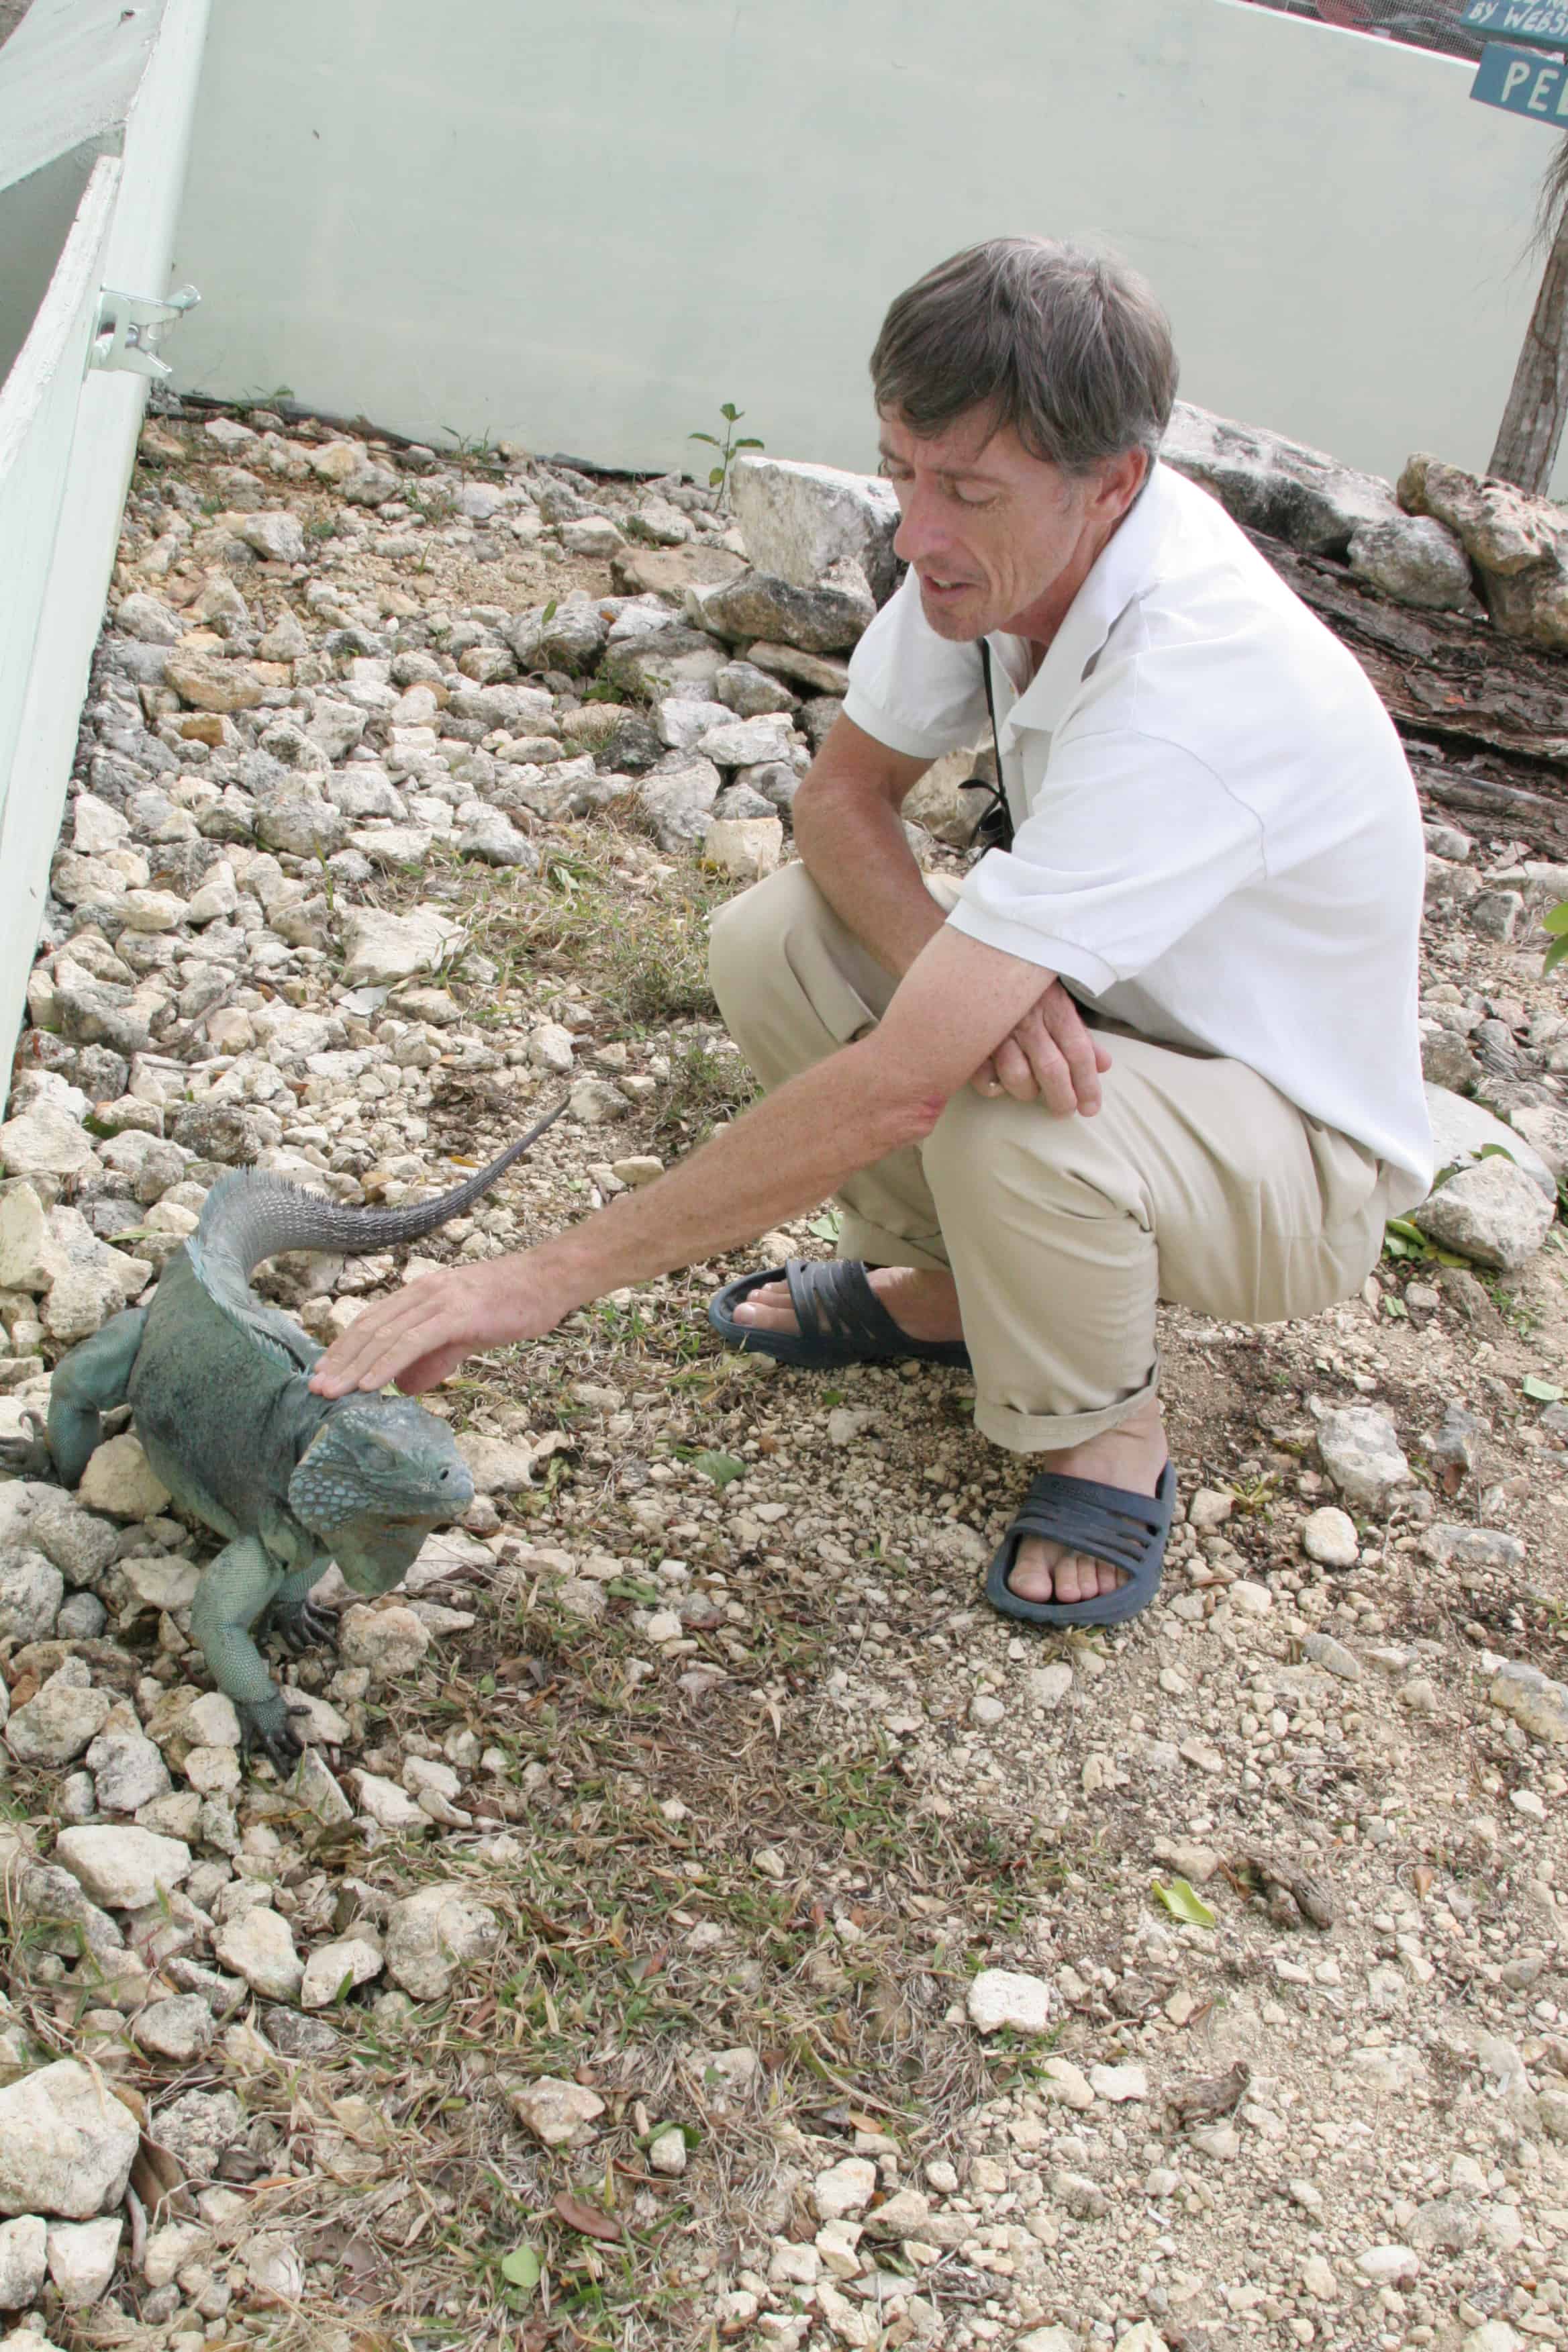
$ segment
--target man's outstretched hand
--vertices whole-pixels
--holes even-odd
[[[1054,979],[1042,996],[976,1073],[971,1083],[977,1091],[991,1097],[1008,1096],[1020,1102],[1040,1101],[1056,1115],[1093,1116],[1101,1106],[1100,1076],[1111,1066],[1111,1056],[1097,1034],[1087,1026],[1079,1007],[1059,979]]]
[[[519,1339],[540,1337],[553,1327],[562,1311],[548,1306],[525,1255],[446,1269],[421,1276],[368,1307],[332,1345],[313,1369],[309,1384],[315,1393],[333,1399],[353,1391],[377,1391],[393,1381],[406,1393],[418,1393],[436,1386],[469,1353]]]

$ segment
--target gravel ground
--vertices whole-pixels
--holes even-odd
[[[913,1366],[803,1378],[717,1351],[701,1302],[753,1252],[599,1302],[541,1343],[473,1362],[434,1401],[461,1434],[481,1497],[384,1604],[343,1612],[339,1654],[279,1663],[314,1742],[293,1782],[239,1759],[185,1614],[207,1538],[165,1515],[125,1444],[82,1507],[22,1484],[0,1487],[0,1667],[11,1714],[0,1845],[14,1928],[0,1982],[0,2289],[58,2344],[200,2347],[1012,2346],[1021,2352],[1228,2352],[1250,2346],[1504,2352],[1568,2333],[1568,2043],[1562,1815],[1568,1696],[1500,1663],[1568,1677],[1563,1254],[1558,1232],[1516,1273],[1391,1255],[1357,1298],[1314,1322],[1255,1331],[1168,1315],[1164,1386],[1184,1502],[1159,1605],[1121,1633],[1026,1639],[983,1607],[977,1576],[1016,1498],[1017,1465],[974,1437],[964,1380]],[[822,719],[814,687],[674,642],[637,653],[652,600],[737,571],[735,536],[690,486],[607,484],[487,449],[441,458],[301,424],[201,411],[152,422],[126,526],[9,1126],[0,1129],[1,1421],[16,1427],[54,1359],[174,1249],[224,1163],[256,1159],[353,1200],[401,1201],[452,1181],[565,1090],[573,1111],[474,1215],[420,1246],[428,1262],[513,1248],[639,1181],[748,1097],[702,981],[702,916],[735,882],[692,856],[714,807],[770,836]],[[1549,890],[1511,842],[1436,831],[1425,1005],[1442,1072],[1513,1110],[1552,1108],[1568,1031],[1535,936],[1487,937],[1471,903]],[[90,2150],[129,2109],[145,2135],[126,2184],[72,2205],[33,2108],[43,2061],[96,2084]],[[280,1265],[266,1286],[325,1339],[398,1270],[380,1260]],[[658,659],[777,739],[764,759],[671,746]],[[952,807],[930,803],[927,862],[955,868]],[[816,1216],[776,1245],[825,1253],[832,1218]]]

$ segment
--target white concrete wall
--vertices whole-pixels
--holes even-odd
[[[435,438],[442,426],[621,463],[662,467],[700,457],[684,437],[733,398],[773,452],[865,466],[871,447],[864,362],[889,296],[940,257],[984,235],[1024,230],[1104,238],[1148,271],[1173,314],[1187,397],[1391,474],[1417,446],[1472,467],[1488,458],[1532,299],[1538,264],[1520,261],[1550,134],[1469,101],[1467,64],[1225,0],[1144,0],[1101,28],[1087,0],[580,0],[559,9],[511,1],[216,0],[177,266],[207,297],[177,352],[183,383],[234,398],[290,384],[304,402]]]
[[[45,899],[91,658],[101,620],[147,384],[139,375],[82,371],[100,284],[132,293],[165,292],[208,0],[160,0],[156,41],[148,45],[140,80],[127,92],[121,154],[96,164],[75,233],[26,342],[0,392],[0,541],[6,555],[0,590],[0,1092],[3,1098]]]

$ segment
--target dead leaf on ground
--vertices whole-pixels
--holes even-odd
[[[619,2244],[624,2241],[623,2226],[602,2210],[563,2190],[552,2200],[552,2210],[568,2228],[604,2242]]]

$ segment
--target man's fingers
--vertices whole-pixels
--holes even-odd
[[[1016,1034],[1023,1042],[1037,1097],[1055,1116],[1069,1116],[1078,1107],[1074,1080],[1067,1063],[1042,1023],[1031,1016]]]
[[[993,1057],[997,1078],[1003,1090],[1016,1101],[1032,1102],[1038,1098],[1040,1086],[1031,1057],[1020,1041],[1020,1033],[1015,1031],[997,1047]]]
[[[1063,1059],[1070,1076],[1075,1107],[1082,1115],[1092,1116],[1100,1107],[1100,1074],[1110,1067],[1111,1056],[1088,1024],[1068,992],[1057,980],[1042,998],[1035,1012]]]
[[[441,1304],[436,1297],[417,1296],[438,1278],[426,1276],[397,1296],[374,1304],[337,1339],[311,1372],[310,1385],[314,1392],[336,1398],[356,1388],[379,1387],[394,1375],[385,1364],[407,1365],[430,1351],[432,1345],[443,1336]]]

